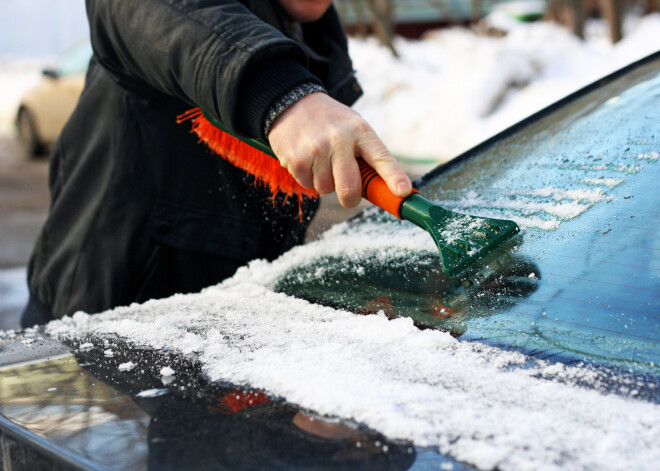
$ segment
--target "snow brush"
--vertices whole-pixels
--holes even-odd
[[[480,259],[487,255],[519,232],[519,227],[512,221],[468,215],[448,210],[424,198],[415,188],[409,196],[403,198],[395,196],[389,189],[383,178],[368,164],[363,159],[357,158],[362,180],[362,197],[396,217],[411,222],[429,233],[433,239],[439,251],[443,273],[449,277],[458,276],[471,267]],[[236,137],[223,124],[207,115],[201,109],[196,108],[178,117],[178,122],[192,120],[192,131],[214,152],[255,177],[258,182],[269,185],[272,195],[282,192],[287,196],[297,195],[300,207],[303,196],[318,197],[317,191],[303,188],[279,163],[275,154],[269,146],[259,140]]]

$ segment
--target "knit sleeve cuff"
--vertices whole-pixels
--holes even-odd
[[[286,95],[300,86],[310,84],[316,85],[322,89],[322,82],[297,61],[290,57],[277,56],[259,61],[249,66],[243,75],[238,93],[236,116],[237,129],[248,136],[267,140],[265,131],[270,125],[266,126],[266,122],[272,108]],[[269,122],[272,124],[274,118]]]
[[[267,111],[264,126],[264,135],[267,137],[271,127],[277,118],[292,105],[304,97],[316,92],[327,93],[324,87],[316,83],[304,83],[292,89],[273,103]]]

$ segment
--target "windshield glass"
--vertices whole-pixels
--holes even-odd
[[[71,48],[60,57],[58,61],[57,71],[60,76],[65,76],[79,74],[84,74],[87,70],[93,52],[90,41],[85,41]]]
[[[544,115],[525,123],[425,177],[420,186],[423,195],[449,209],[471,214],[515,220],[525,230],[516,240],[491,255],[460,280],[443,276],[435,247],[426,233],[379,211],[370,210],[347,225],[335,229],[326,238],[341,235],[345,247],[356,243],[351,256],[321,255],[293,268],[273,284],[275,289],[325,305],[344,308],[357,313],[384,312],[388,317],[410,316],[418,326],[430,326],[450,331],[454,336],[518,349],[538,357],[624,367],[655,375],[660,361],[660,210],[657,203],[660,192],[660,133],[660,66],[657,59]]]

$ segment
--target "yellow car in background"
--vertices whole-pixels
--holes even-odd
[[[58,60],[56,67],[43,69],[43,78],[38,85],[28,91],[21,99],[16,118],[16,124],[18,136],[29,156],[38,156],[43,154],[56,140],[69,117],[73,111],[83,90],[86,73],[92,53],[90,41],[84,41],[67,50]]]

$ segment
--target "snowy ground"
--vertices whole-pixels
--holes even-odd
[[[433,32],[420,42],[399,40],[396,45],[401,55],[400,59],[393,58],[386,49],[377,46],[374,41],[351,41],[351,54],[361,82],[366,93],[356,107],[374,127],[395,154],[422,160],[443,161],[455,156],[487,138],[572,92],[623,66],[660,49],[660,13],[640,18],[629,18],[625,24],[626,37],[613,47],[608,41],[604,22],[594,21],[587,24],[587,41],[582,41],[556,25],[548,23],[519,25],[503,38],[483,37],[461,28]]]

